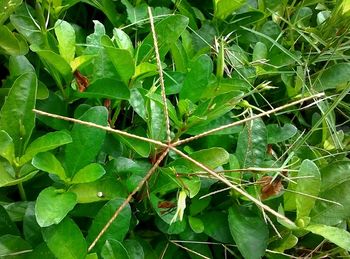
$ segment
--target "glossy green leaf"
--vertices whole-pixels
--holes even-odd
[[[192,230],[196,233],[201,233],[203,232],[205,228],[203,222],[198,218],[189,216],[188,218],[189,222],[189,224]]]
[[[149,100],[148,115],[148,128],[149,134],[148,132],[149,137],[153,139],[162,141],[165,140],[166,136],[166,128],[164,112],[163,107],[153,100],[151,99]]]
[[[143,249],[142,245],[135,239],[128,239],[123,242],[123,244],[126,249],[128,253],[130,258],[135,259],[141,259],[146,258]]]
[[[209,79],[212,72],[213,66],[211,59],[206,55],[201,55],[195,60],[191,66],[191,70],[187,74],[184,81],[183,86],[180,92],[180,99],[188,99],[194,103],[200,99],[200,95],[198,93],[205,91],[209,83]]]
[[[67,145],[65,151],[65,159],[67,171],[66,172],[67,176],[72,177],[79,170],[95,160],[96,157],[100,150],[105,137],[106,132],[103,130],[90,127],[79,124],[75,124],[72,129],[71,135],[73,142]],[[107,122],[108,112],[106,108],[102,106],[95,106],[86,111],[79,119],[85,121],[92,122],[101,125],[106,126]]]
[[[35,115],[32,111],[35,105],[37,83],[37,79],[35,73],[25,73],[17,78],[12,86],[7,98],[0,111],[0,129],[5,130],[12,139],[14,143],[16,155],[18,155],[22,153],[28,142],[34,127]]]
[[[35,209],[35,213],[38,224],[42,227],[47,227],[61,222],[69,212],[73,209],[76,204],[76,196],[74,193],[56,189],[53,187],[48,187],[40,192],[36,202]]]
[[[241,168],[254,167],[260,167],[264,160],[267,149],[267,141],[268,139],[267,134],[267,130],[264,123],[261,119],[256,119],[247,123],[243,131],[239,135],[237,144],[236,155],[239,161]]]
[[[8,18],[17,8],[21,6],[22,2],[22,0],[16,0],[12,1],[6,0],[7,1],[3,0],[0,3],[1,3],[1,7],[3,11],[1,12],[0,13],[0,24],[3,24]]]
[[[318,168],[315,163],[309,160],[304,160],[301,165],[298,173],[298,177],[301,177],[297,181],[296,192],[301,194],[296,194],[297,219],[301,219],[304,217],[308,217],[310,213],[314,206],[316,199],[306,195],[310,195],[316,197],[317,197],[320,191],[321,181],[321,176]]]
[[[0,205],[0,236],[2,236],[8,234],[14,235],[18,235],[20,234],[16,225],[11,219],[8,214],[4,207]]]
[[[0,144],[1,142],[0,151],[0,156],[1,156],[6,159],[11,164],[13,163],[15,156],[14,144],[12,139],[5,131],[1,130],[0,131]]]
[[[308,230],[315,234],[323,236],[326,239],[340,247],[348,251],[350,251],[350,233],[346,230],[335,227],[317,224],[312,224],[307,227],[306,230]]]
[[[146,62],[143,62],[136,66],[135,71],[133,78],[134,79],[140,79],[156,75],[158,74],[158,68],[156,64],[154,64]]]
[[[27,207],[25,211],[25,215],[23,217],[23,233],[24,237],[30,244],[35,245],[35,246],[43,241],[41,230],[41,229],[36,220],[35,213],[35,202],[29,202]]]
[[[38,172],[38,170],[33,170],[25,174],[21,177],[16,178],[14,168],[6,161],[0,161],[0,187],[9,186],[15,185],[26,181],[30,179],[35,176]]]
[[[61,180],[66,181],[67,177],[64,169],[61,163],[52,153],[48,152],[38,153],[32,160],[32,165],[38,169],[42,170],[42,171],[57,175]]]
[[[95,181],[102,177],[106,172],[105,171],[103,167],[99,164],[95,163],[91,163],[78,171],[74,176],[71,182],[73,184],[82,183],[86,183]]]
[[[140,140],[123,136],[114,134],[113,136],[115,137],[128,147],[133,150],[138,154],[143,157],[148,157],[151,151],[151,147],[150,143]],[[146,137],[146,133],[145,133],[144,129],[140,128],[136,128],[135,130],[128,132],[144,137]]]
[[[285,141],[292,137],[297,133],[297,129],[294,125],[290,124],[286,124],[281,127],[280,127],[276,124],[270,124],[266,126],[268,137],[268,144],[274,144]]]
[[[58,147],[69,143],[72,142],[72,139],[67,131],[57,131],[55,132],[50,132],[34,140],[28,147],[25,151],[25,153],[20,159],[20,164],[22,165],[31,160],[36,154],[54,149]]]
[[[215,17],[220,19],[224,19],[231,14],[236,10],[240,8],[245,2],[244,0],[214,0],[214,15]]]
[[[311,222],[319,224],[331,225],[335,225],[340,223],[350,217],[350,197],[349,193],[350,183],[350,162],[346,161],[340,161],[329,164],[321,169],[321,191],[319,195],[321,198],[342,204],[340,205],[336,204],[325,201],[317,200],[314,208],[310,215],[311,215]]]
[[[202,221],[204,225],[204,233],[210,237],[220,242],[225,243],[233,243],[233,240],[228,227],[227,213],[224,213],[220,211],[212,211],[204,213],[199,217]]]
[[[143,3],[135,7],[127,0],[122,0],[121,2],[125,5],[128,17],[128,20],[132,23],[137,23],[143,19],[147,17],[148,13],[147,12],[147,5]]]
[[[160,22],[155,25],[155,29],[158,41],[159,53],[162,61],[166,54],[170,49],[170,46],[177,40],[186,28],[190,20],[186,17],[181,15],[172,15],[160,21]],[[153,42],[153,38],[150,33],[144,40],[142,44],[139,48],[138,55],[138,64],[142,61],[148,61],[148,60],[154,52]]]
[[[19,236],[16,236],[7,234],[0,237],[0,257],[8,258],[9,257],[14,257],[15,255],[22,254],[26,254],[30,252],[31,252],[32,248],[28,242],[27,242]]]
[[[87,245],[83,235],[78,227],[71,218],[66,218],[58,224],[43,229],[42,231],[44,240],[51,251],[57,258],[78,259],[84,259],[87,253]]]
[[[102,247],[105,242],[110,239],[114,239],[118,241],[122,241],[126,235],[128,231],[131,217],[131,210],[128,204],[120,213],[97,243],[97,247]],[[124,201],[124,199],[118,198],[114,200],[111,200],[103,206],[97,214],[93,221],[88,233],[87,239],[90,243],[95,238],[105,225],[110,219],[114,213],[121,205]]]
[[[345,87],[346,85],[350,80],[350,64],[348,63],[340,63],[332,66],[317,73],[316,76],[314,83],[314,89],[320,92],[323,91],[330,89],[335,89],[342,86]]]
[[[134,88],[130,90],[130,97],[129,101],[134,110],[140,117],[146,121],[147,121],[147,112],[145,104],[145,101],[143,96],[137,88]]]
[[[267,246],[269,235],[269,231],[267,226],[265,222],[262,218],[242,207],[233,206],[229,210],[229,214],[228,218],[229,226],[230,231],[234,240],[237,245],[239,250],[244,257],[245,258],[261,258],[265,253]]]
[[[20,15],[15,14],[11,15],[10,19],[11,23],[16,29],[19,33],[25,37],[29,43],[34,44],[41,46],[45,46],[45,37],[40,30],[38,30],[36,22],[27,12],[23,13],[19,14]]]
[[[122,99],[126,100],[129,98],[130,94],[129,90],[126,85],[122,81],[116,80],[109,78],[102,78],[96,80],[90,84],[86,91],[82,93],[77,93],[77,96],[85,98],[99,98],[118,99]]]
[[[134,51],[133,45],[130,38],[128,34],[126,34],[123,30],[116,28],[114,28],[113,31],[113,38],[117,45],[120,49],[125,49],[129,51],[133,57]]]
[[[62,57],[69,63],[74,59],[75,53],[75,32],[73,26],[69,23],[63,20],[58,19],[60,20],[57,20],[54,27],[56,36],[58,41],[58,46],[61,57]]]
[[[128,252],[122,243],[117,240],[111,239],[108,240],[107,239],[101,250],[101,254],[102,258],[106,259],[113,258],[128,259],[130,258]]]
[[[9,55],[23,55],[27,54],[28,50],[28,46],[24,38],[19,34],[14,33],[10,31],[8,27],[4,25],[0,25],[0,51],[5,53]]]
[[[71,77],[72,79],[72,70],[68,62],[62,57],[56,53],[50,50],[45,50],[35,45],[31,45],[30,48],[33,52],[37,53],[49,70],[53,73],[53,71],[58,71],[65,81],[66,83],[70,83]]]
[[[35,70],[33,66],[25,56],[11,56],[9,59],[9,69],[11,76],[19,76],[27,72],[35,72]]]
[[[123,82],[127,83],[134,74],[135,70],[135,66],[134,61],[129,51],[124,49],[119,49],[112,47],[105,47],[106,51],[116,70],[120,78]]]
[[[212,169],[214,169],[222,165],[227,163],[229,159],[229,155],[227,151],[226,150],[222,148],[214,147],[215,148],[206,149],[194,152],[191,154],[189,156],[199,162]],[[191,162],[183,158],[180,158],[169,164],[169,167],[179,166],[183,166],[193,170],[203,170],[198,167]]]

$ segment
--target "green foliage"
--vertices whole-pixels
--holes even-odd
[[[205,1],[168,0],[162,1],[18,1],[0,0],[0,63],[1,67],[0,110],[0,257],[37,258],[211,258],[348,257],[350,250],[349,220],[350,216],[350,168],[349,47],[350,9],[348,1],[262,1],[223,0]]]

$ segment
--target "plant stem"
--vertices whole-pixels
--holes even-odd
[[[20,183],[16,186],[18,186],[19,193],[22,201],[27,201],[27,199],[25,191],[22,183]]]

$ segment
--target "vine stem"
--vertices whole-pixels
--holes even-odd
[[[102,229],[94,240],[91,244],[88,249],[89,253],[94,247],[98,241],[100,239],[120,213],[126,206],[131,200],[134,195],[138,192],[145,183],[152,175],[158,167],[161,162],[169,152],[169,148],[168,148],[164,150],[164,151],[146,175],[139,183],[136,187],[129,195],[121,205],[115,212],[110,219]]]
[[[173,146],[177,146],[197,139],[211,134],[225,129],[245,123],[264,116],[267,116],[292,106],[302,103],[311,99],[324,97],[325,95],[324,93],[320,93],[307,97],[301,99],[281,106],[274,109],[269,110],[265,112],[262,112],[256,115],[253,115],[244,119],[213,129],[197,135],[192,137],[189,137],[185,139],[177,141],[172,144]]]
[[[157,36],[155,30],[153,17],[152,12],[150,7],[148,7],[148,11],[150,23],[154,46],[157,64],[159,75],[161,90],[161,94],[164,105],[164,113],[166,125],[166,129],[167,141],[169,143],[171,143],[171,139],[170,124],[166,97],[164,81],[163,70],[161,64],[160,56],[159,52]]]

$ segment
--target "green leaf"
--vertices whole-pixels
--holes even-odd
[[[39,57],[40,57],[47,68],[51,73],[52,74],[56,72],[54,71],[58,71],[59,73],[63,78],[67,84],[71,84],[70,83],[72,76],[72,70],[68,62],[62,57],[56,53],[50,50],[45,50],[36,45],[31,45],[30,48],[33,52],[37,53]]]
[[[57,20],[54,26],[55,32],[58,42],[58,46],[61,57],[62,57],[69,63],[74,60],[75,52],[75,33],[74,29],[71,24],[63,20],[58,19],[60,20]]]
[[[304,196],[302,194],[315,196],[317,197],[320,191],[321,181],[321,176],[318,168],[315,163],[309,160],[304,160],[301,165],[298,173],[298,177],[301,177],[297,181],[296,192],[301,193],[301,194],[296,194],[297,219],[301,219],[304,217],[308,217],[310,213],[314,206],[316,199],[311,197]]]
[[[323,236],[326,239],[340,247],[348,251],[350,251],[350,233],[346,230],[335,227],[328,226],[319,224],[312,224],[307,227],[306,230],[308,230],[315,234]]]
[[[16,235],[20,235],[20,233],[15,223],[12,221],[4,207],[0,205],[0,236],[6,235],[7,234]]]
[[[150,143],[140,140],[123,136],[114,134],[113,136],[119,140],[124,144],[133,150],[138,154],[143,157],[148,157],[151,151],[151,147]],[[146,134],[143,128],[139,127],[134,130],[128,132],[134,134],[144,137],[146,137]]]
[[[146,258],[144,252],[142,245],[137,240],[133,239],[128,239],[123,242],[123,244],[126,249],[128,253],[130,258],[135,259],[142,259]]]
[[[0,24],[3,24],[8,18],[17,8],[21,6],[22,2],[22,0],[6,1],[2,0],[0,3],[1,3],[1,6],[2,12],[0,12]]]
[[[190,68],[190,72],[188,72],[186,76],[184,81],[183,86],[180,92],[180,99],[188,99],[194,103],[198,101],[201,96],[199,93],[205,91],[208,86],[210,76],[212,72],[213,66],[212,62],[209,56],[205,55],[201,55],[194,61]]]
[[[37,79],[35,73],[25,73],[17,78],[11,88],[7,98],[0,111],[0,129],[5,130],[12,139],[14,143],[16,155],[20,155],[26,147],[34,127],[35,119],[35,115],[32,110],[35,105],[37,83]]]
[[[266,126],[268,137],[268,144],[275,144],[289,139],[294,136],[297,132],[297,128],[294,125],[290,124],[286,124],[282,126],[284,127],[280,127],[276,124],[270,124]]]
[[[118,241],[122,241],[125,237],[129,229],[130,222],[131,216],[131,209],[128,204],[120,213],[97,243],[97,247],[102,247],[106,240],[113,239]],[[93,221],[91,226],[88,232],[87,240],[90,242],[95,239],[98,234],[110,219],[114,213],[121,205],[124,201],[124,199],[118,198],[114,200],[111,200],[103,206],[97,214]]]
[[[256,120],[249,121],[246,125],[244,129],[239,135],[237,143],[236,155],[239,161],[241,168],[256,167],[260,167],[265,158],[267,147],[267,130],[264,123],[261,119],[254,119]]]
[[[96,80],[90,84],[86,91],[82,93],[77,93],[78,98],[79,97],[88,98],[99,98],[118,99],[122,99],[126,100],[129,99],[130,94],[129,90],[125,84],[121,81],[109,78],[102,78]]]
[[[38,170],[35,170],[28,173],[23,176],[24,177],[15,178],[15,174],[14,170],[10,164],[6,161],[0,161],[0,187],[9,186],[15,185],[26,181],[30,179],[35,176],[38,172]]]
[[[242,6],[247,2],[243,0],[214,0],[214,17],[218,18],[223,20],[224,19]]]
[[[196,233],[201,233],[203,232],[205,227],[204,226],[204,225],[201,219],[194,217],[189,216],[188,218],[189,222],[189,224],[192,230]]]
[[[36,22],[33,18],[32,16],[28,15],[28,12],[23,13],[23,12],[19,15],[15,14],[11,15],[10,19],[11,23],[16,29],[19,33],[25,37],[29,43],[38,45],[43,46],[45,45],[45,37],[40,30],[38,30]]]
[[[0,151],[0,156],[4,157],[10,164],[12,164],[15,158],[15,154],[14,145],[12,138],[5,132],[7,131],[0,130],[0,144],[1,142]]]
[[[122,0],[121,2],[125,5],[127,13],[128,19],[132,24],[138,23],[141,20],[147,17],[148,13],[147,12],[147,5],[143,3],[135,7],[133,5],[132,6],[128,0]]]
[[[86,183],[95,181],[102,177],[106,172],[105,171],[103,167],[99,164],[95,163],[91,163],[78,171],[74,176],[71,182],[73,184],[82,183]]]
[[[315,78],[314,85],[314,89],[320,92],[330,89],[335,89],[339,87],[345,87],[350,80],[350,64],[348,63],[340,63],[329,67],[325,69],[320,70],[320,72],[316,74],[317,77]]]
[[[226,150],[222,148],[214,147],[215,148],[205,149],[191,153],[189,156],[199,162],[212,169],[214,169],[222,165],[227,163],[229,159],[229,155],[227,151]],[[198,171],[199,170],[203,170],[186,159],[182,158],[180,158],[167,165],[170,167],[179,166],[183,166],[188,168],[189,169]]]
[[[119,49],[112,47],[105,47],[106,51],[116,70],[119,76],[124,83],[128,83],[128,82],[134,74],[135,70],[135,64],[133,59],[129,51],[124,49]]]
[[[68,177],[73,177],[76,172],[87,165],[94,161],[101,148],[102,144],[103,144],[106,132],[103,130],[90,127],[79,124],[75,124],[72,129],[71,135],[73,142],[67,145],[65,151],[65,159],[67,171],[66,172]],[[108,111],[105,107],[101,106],[95,106],[86,111],[79,119],[85,121],[92,122],[100,125],[107,126]]]
[[[229,224],[229,228],[233,238],[238,247],[239,250],[244,257],[245,258],[257,259],[262,257],[265,253],[267,246],[269,234],[268,228],[266,224],[262,218],[242,207],[233,206],[229,210],[228,220]]]
[[[185,30],[190,20],[186,17],[181,15],[172,15],[158,22],[155,27],[158,42],[160,58],[162,60],[170,49],[171,44],[175,42]],[[137,65],[143,61],[148,61],[150,57],[154,54],[153,37],[151,32],[144,40],[138,51],[138,60]]]
[[[43,171],[48,173],[57,175],[61,180],[66,181],[67,181],[67,177],[64,169],[61,163],[52,153],[48,152],[43,152],[45,153],[40,153],[35,156],[32,161],[32,165],[37,168]]]
[[[87,254],[87,245],[83,235],[78,227],[71,218],[66,218],[58,224],[43,229],[42,231],[44,240],[51,251],[57,258],[78,259],[84,259]]]
[[[149,100],[148,115],[148,129],[149,133],[148,134],[150,138],[157,140],[164,141],[166,137],[166,127],[164,113],[163,107],[153,100],[151,99]]]
[[[9,69],[11,76],[16,76],[16,77],[28,72],[35,72],[35,70],[33,66],[25,56],[11,56],[9,60]]]
[[[20,165],[22,165],[31,160],[36,154],[54,149],[58,147],[66,144],[72,142],[72,138],[70,136],[66,131],[58,131],[54,132],[50,132],[38,138],[31,143],[25,151],[25,153],[20,159]]]
[[[64,190],[58,190],[53,187],[48,187],[41,191],[37,199],[35,207],[35,213],[38,224],[42,227],[45,227],[60,223],[65,217],[74,207],[76,204],[76,195],[71,192],[64,192]]]
[[[340,223],[344,220],[347,220],[350,216],[350,197],[349,193],[350,183],[350,161],[340,161],[329,164],[321,169],[321,191],[319,195],[321,198],[339,203],[342,205],[335,204],[325,201],[317,200],[314,208],[310,215],[311,215],[311,222],[320,224],[331,225],[335,225]]]
[[[220,211],[210,211],[203,213],[200,217],[200,218],[203,222],[204,226],[204,233],[210,237],[220,242],[225,243],[233,243],[233,240],[229,230],[228,225],[227,214]]]
[[[34,246],[35,244],[35,246],[43,241],[41,230],[41,229],[36,220],[35,213],[35,202],[29,202],[27,207],[25,211],[25,215],[23,217],[23,234],[26,241],[27,241]]]
[[[19,236],[9,235],[4,235],[0,237],[0,257],[5,257],[5,258],[9,257],[13,257],[16,255],[21,254],[25,254],[29,252],[31,252],[32,249],[30,245],[23,239]]]
[[[116,28],[114,28],[113,31],[113,39],[116,43],[119,48],[128,50],[133,57],[134,51],[133,45],[129,36],[123,30]]]
[[[28,46],[25,40],[22,35],[15,33],[11,32],[8,27],[4,25],[0,25],[0,51],[5,53],[9,55],[24,55],[28,53]]]
[[[117,241],[119,240],[110,239],[106,241],[101,250],[101,254],[102,258],[107,259],[113,258],[128,259],[130,258],[128,252],[121,242]]]
[[[130,91],[130,98],[129,100],[130,104],[134,110],[140,117],[146,121],[147,121],[147,116],[148,116],[145,104],[144,96],[140,93],[139,89],[135,88],[132,88]]]

